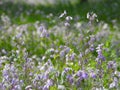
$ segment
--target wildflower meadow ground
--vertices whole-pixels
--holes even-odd
[[[108,12],[102,11],[97,12],[97,10],[102,7],[95,7],[98,8],[93,11],[87,11],[90,9],[85,9],[84,5],[79,8],[83,8],[83,12],[84,13],[80,15],[73,13],[76,11],[71,11],[72,7],[64,6],[60,10],[60,6],[55,8],[52,6],[38,7],[31,4],[30,6],[25,3],[19,3],[12,1],[1,2],[0,5],[0,90],[120,90],[120,25],[118,21],[116,21],[120,19],[117,15],[119,16],[116,11],[116,16],[111,14],[117,10],[115,9],[110,10],[108,9],[115,6],[118,7],[119,2],[111,4],[112,5],[104,10],[109,10]],[[102,14],[110,14],[110,17],[102,16]],[[77,10],[74,5],[73,6],[73,10]],[[105,3],[101,2],[101,4],[105,6]],[[78,11],[81,9],[78,9],[77,13],[83,13]]]

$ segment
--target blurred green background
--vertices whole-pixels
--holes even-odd
[[[4,14],[7,15],[11,18],[13,24],[14,23],[19,24],[23,24],[29,22],[35,22],[36,20],[50,23],[50,24],[54,24],[57,23],[53,21],[49,22],[51,20],[53,20],[53,18],[49,18],[49,16],[54,16],[54,18],[59,17],[59,16],[65,9],[68,13],[68,15],[70,15],[74,17],[74,18],[78,18],[78,21],[87,21],[86,14],[89,12],[93,12],[97,14],[98,16],[99,21],[103,21],[111,24],[115,22],[118,22],[119,24],[120,18],[120,11],[119,13],[120,5],[120,0],[87,0],[89,1],[83,0],[84,1],[78,0],[1,0],[0,3],[0,15]],[[24,17],[24,21],[23,19]]]

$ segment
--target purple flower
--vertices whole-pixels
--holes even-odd
[[[45,74],[41,76],[43,77],[40,77],[44,80],[47,80],[49,77],[49,75],[45,73]]]
[[[45,27],[46,26],[41,25],[37,30],[37,34],[41,37],[49,37],[49,34]]]
[[[70,24],[69,22],[65,22],[64,25],[65,26],[67,27],[71,25]]]
[[[42,90],[49,90],[49,87],[46,85],[45,84]]]
[[[65,68],[64,69],[65,73],[66,73],[72,69],[67,67]]]
[[[66,77],[70,84],[72,84],[74,80],[73,79],[72,75],[67,75]]]
[[[90,77],[95,79],[97,77],[95,73],[93,72],[91,72],[90,75]]]
[[[38,27],[38,31],[42,32],[45,28],[43,25],[40,25],[39,29]]]
[[[118,78],[114,77],[114,78],[113,82],[109,85],[109,88],[113,88],[118,87],[119,82]]]
[[[21,86],[19,85],[15,85],[14,90],[21,90]]]
[[[53,84],[53,80],[50,79],[49,78],[43,88],[43,90],[49,90],[50,86],[54,85]]]
[[[52,79],[48,79],[47,82],[47,84],[46,85],[50,87],[51,86],[53,85],[53,80]]]
[[[91,45],[89,49],[91,50],[89,51],[94,51],[95,50],[94,45]]]
[[[63,49],[60,53],[60,57],[63,58],[65,55],[65,51]]]
[[[88,77],[88,74],[85,72],[82,73],[82,78],[85,79],[89,78]]]
[[[82,76],[82,71],[79,70],[77,73],[77,76],[80,77]]]
[[[3,84],[4,83],[0,83],[0,88],[1,90],[5,90],[5,88]]]
[[[102,60],[105,61],[105,57],[101,54],[98,54],[97,58]]]
[[[70,49],[71,48],[67,47],[66,46],[65,51],[66,54],[69,53]]]
[[[98,50],[96,50],[98,54],[97,58],[97,62],[102,62],[98,60],[106,61],[105,60],[105,58],[102,53],[103,47],[102,49],[103,45],[104,44],[101,44],[97,46],[99,47],[95,48]]]
[[[90,49],[89,47],[90,51],[94,51],[95,50],[94,47],[90,47]]]
[[[117,66],[115,61],[109,61],[108,64],[108,69],[116,69]]]
[[[11,84],[11,88],[15,90],[20,90],[21,88],[20,84],[19,86],[20,82],[20,81],[17,74],[17,70],[13,64],[6,64],[3,70],[3,75],[2,79],[3,87],[6,86],[4,87],[9,89],[10,88],[9,84]]]
[[[22,33],[20,33],[15,36],[18,40],[18,38],[22,37]]]
[[[75,53],[73,53],[70,57],[71,60],[74,60],[75,56]]]
[[[95,40],[95,37],[93,36],[91,36],[90,40],[88,42],[89,45],[93,44]]]
[[[87,79],[88,78],[88,74],[84,71],[80,71],[80,69],[77,73],[77,76],[82,80],[83,79]]]
[[[80,86],[81,80],[79,78],[76,83],[76,86],[79,87]]]

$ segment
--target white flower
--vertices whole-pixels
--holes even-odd
[[[68,13],[65,11],[58,17],[61,18]]]
[[[110,89],[116,87],[117,84],[114,80],[109,86]]]
[[[68,21],[72,20],[74,19],[70,16],[67,16],[66,19]]]

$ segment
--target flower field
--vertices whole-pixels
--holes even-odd
[[[42,5],[41,6],[32,4],[27,4],[24,2],[14,2],[14,0],[9,1],[1,1],[0,4],[0,90],[120,90],[120,24],[119,19],[120,21],[119,5],[120,1],[118,0],[115,2],[111,0],[108,2],[99,2],[102,4],[96,3],[99,5],[92,6],[95,2],[88,4],[87,2],[78,7],[78,5],[74,5],[69,3],[67,5],[59,4],[55,4],[55,6],[51,5],[46,6]],[[85,8],[86,3],[89,6]],[[109,2],[110,7],[107,6]],[[97,9],[91,9],[95,7]]]

